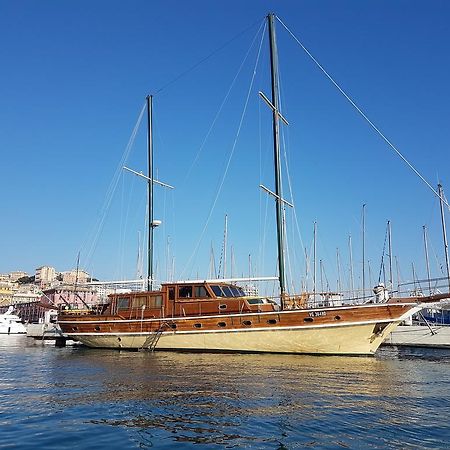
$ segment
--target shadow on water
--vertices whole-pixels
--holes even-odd
[[[261,355],[124,352],[88,349],[84,347],[59,349],[27,345],[20,350],[9,349],[9,361],[33,360],[34,369],[27,365],[28,382],[15,380],[19,385],[16,398],[8,400],[17,408],[28,408],[41,429],[48,427],[48,437],[40,437],[42,445],[48,447],[51,435],[54,443],[64,431],[64,443],[69,437],[76,438],[81,448],[93,446],[97,448],[149,447],[170,448],[177,444],[186,447],[204,445],[208,447],[293,448],[308,446],[323,448],[382,448],[438,448],[450,440],[443,417],[448,417],[450,410],[450,352],[411,352],[390,348],[383,349],[373,358],[296,356],[292,355]],[[52,411],[43,422],[36,418],[50,406]],[[10,420],[24,420],[18,412],[10,415]]]

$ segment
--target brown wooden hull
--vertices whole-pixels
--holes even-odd
[[[69,315],[61,316],[59,322],[64,333],[90,347],[127,349],[154,348],[161,350],[222,351],[288,353],[364,355],[373,355],[384,339],[400,322],[422,308],[412,303],[399,304],[364,305],[360,306],[296,310],[263,313],[221,314],[210,316],[173,317],[142,319],[131,319],[115,316],[86,315],[73,317]]]

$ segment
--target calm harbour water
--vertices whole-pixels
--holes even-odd
[[[0,448],[41,449],[77,448],[82,449],[167,448],[225,448],[290,449],[303,447],[324,448],[450,448],[450,350],[398,350],[384,348],[373,358],[321,357],[282,355],[253,355],[123,352],[76,347],[56,348],[38,343],[24,336],[0,336]]]

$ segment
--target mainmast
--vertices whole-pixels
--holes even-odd
[[[283,308],[284,298],[286,293],[285,282],[284,251],[284,234],[282,206],[281,171],[279,133],[279,116],[278,71],[278,59],[276,43],[275,26],[275,15],[271,13],[267,16],[270,40],[271,79],[272,89],[273,132],[274,146],[275,191],[276,197],[276,211],[277,233],[279,280],[280,287],[281,305]]]
[[[146,97],[147,103],[147,122],[148,144],[148,224],[149,228],[148,247],[148,267],[147,290],[149,291],[153,290],[153,228],[154,230],[153,221],[153,121],[152,114],[153,96],[149,95]]]

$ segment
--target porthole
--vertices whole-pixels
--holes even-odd
[[[267,323],[270,324],[276,324],[277,322],[277,320],[275,319],[271,319],[267,320]]]
[[[202,324],[200,323],[195,323],[194,326],[196,328],[202,328]]]
[[[226,323],[224,322],[218,322],[218,327],[226,327]]]
[[[251,326],[252,324],[252,322],[248,320],[246,320],[242,322],[243,324],[247,326]]]
[[[222,310],[227,309],[227,305],[225,304],[220,304],[219,306],[219,310],[220,309]]]
[[[333,318],[338,321],[339,320],[341,320],[341,317],[338,315]]]
[[[100,331],[100,327],[99,326],[95,326],[94,329],[96,331]]]
[[[177,327],[178,326],[174,323],[170,324],[170,326],[172,329],[176,329]]]
[[[304,320],[304,322],[313,322],[314,319],[311,317],[305,317]]]
[[[117,338],[118,342],[121,342],[123,340],[119,337]]]
[[[73,326],[72,329],[74,331],[78,331],[78,327],[77,326]]]

